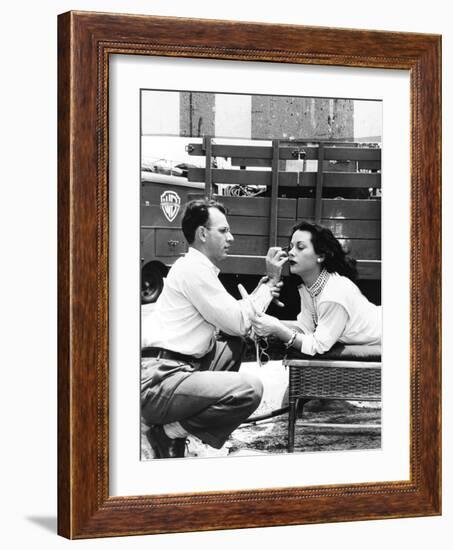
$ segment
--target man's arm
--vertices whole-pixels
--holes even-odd
[[[201,272],[188,275],[182,283],[182,289],[187,298],[199,312],[203,318],[217,328],[228,334],[238,336],[242,336],[246,334],[250,328],[249,311],[250,305],[243,300],[237,300],[227,292],[215,274],[211,271],[203,267]],[[267,296],[269,303],[272,298],[268,287],[259,292],[263,297]]]
[[[271,301],[274,301],[277,305],[281,307],[284,305],[278,299],[281,287],[283,283],[280,281],[282,269],[284,264],[288,259],[287,253],[280,247],[271,247],[268,252],[266,258],[266,277],[262,278],[253,292],[251,293],[250,298],[256,311],[262,312],[266,311]],[[269,290],[271,295],[264,291],[263,286],[265,285]]]
[[[287,252],[280,247],[271,247],[268,251],[265,262],[266,262],[266,274],[269,279],[269,284],[274,284],[280,281],[283,265],[288,261],[288,257]]]
[[[237,300],[228,293],[214,273],[208,269],[203,267],[203,272],[188,274],[182,283],[182,287],[188,299],[198,310],[204,319],[227,334],[244,336],[249,331],[254,308],[258,311],[265,311],[274,297],[272,293],[277,287],[282,267],[287,259],[282,249],[275,247],[270,249],[266,258],[267,282],[258,286],[252,298],[253,307],[252,311],[248,300]]]

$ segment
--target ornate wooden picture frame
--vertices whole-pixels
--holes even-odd
[[[80,538],[221,529],[436,515],[441,514],[441,385],[440,368],[441,346],[440,316],[441,292],[441,120],[441,38],[434,35],[325,28],[80,12],[71,12],[59,15],[58,138],[59,275],[58,420],[58,532],[67,538]],[[109,495],[109,215],[108,142],[109,58],[110,54],[214,59],[408,70],[410,74],[411,119],[410,340],[410,480],[370,483],[117,497]]]

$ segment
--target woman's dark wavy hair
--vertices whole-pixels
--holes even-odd
[[[333,234],[330,229],[304,221],[293,227],[291,237],[297,230],[310,232],[313,246],[315,253],[324,257],[323,265],[328,272],[334,272],[347,277],[354,282],[358,279],[358,274],[355,259],[347,255],[348,253],[344,251],[340,243]]]

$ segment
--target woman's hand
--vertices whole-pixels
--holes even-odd
[[[271,335],[276,337],[281,338],[282,334],[287,331],[286,327],[276,318],[272,316],[262,313],[258,313],[252,321],[252,326],[255,332],[259,336],[266,337]]]

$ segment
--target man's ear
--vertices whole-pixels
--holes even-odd
[[[196,236],[202,243],[206,242],[206,228],[203,226],[199,226],[196,230]]]

